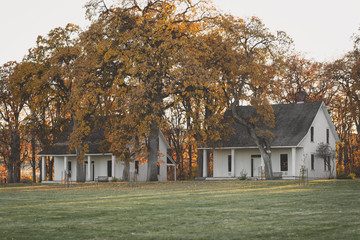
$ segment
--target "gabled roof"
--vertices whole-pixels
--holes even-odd
[[[69,138],[71,134],[72,128],[67,128],[61,135],[58,141],[50,147],[37,154],[40,156],[53,156],[76,155],[75,150],[69,151]],[[101,128],[92,132],[85,140],[89,147],[89,151],[85,155],[95,155],[106,154],[104,155],[110,154],[109,150],[105,144],[103,144],[105,139],[104,132]],[[161,130],[159,136],[164,142],[167,147],[169,150],[170,146]]]
[[[76,154],[75,150],[69,151],[69,138],[71,134],[72,130],[72,128],[67,128],[60,136],[58,141],[50,147],[45,149],[38,154],[39,156],[66,155],[76,155]],[[104,134],[103,130],[98,130],[91,132],[90,136],[86,137],[85,141],[87,142],[89,147],[89,152],[88,150],[87,155],[95,154],[102,154],[108,152],[107,149],[101,149],[102,145],[101,142],[105,140]],[[104,151],[100,151],[100,149],[102,150]]]
[[[307,103],[281,104],[273,105],[273,107],[275,118],[275,128],[266,127],[276,136],[271,141],[271,146],[274,147],[297,146],[308,132],[315,117],[323,103],[321,102],[309,102]],[[251,138],[246,128],[238,123],[232,123],[233,131],[229,138],[229,139],[221,141],[217,147],[226,148],[232,147],[237,148],[256,147],[256,145]],[[247,119],[256,116],[256,110],[250,106],[242,106],[238,108],[239,114]]]

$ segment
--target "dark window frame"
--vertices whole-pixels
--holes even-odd
[[[326,129],[326,143],[329,144],[329,135],[330,137],[329,129]]]
[[[228,155],[228,172],[231,172],[232,170],[232,164],[230,163],[232,163],[231,159],[231,155]]]
[[[108,160],[107,163],[107,175],[108,177],[112,177],[112,160]]]
[[[280,154],[280,167],[281,171],[288,171],[288,154]]]
[[[315,158],[314,154],[311,154],[311,170],[315,170],[314,166],[315,168]]]
[[[310,135],[311,139],[310,138],[311,142],[314,142],[314,128],[315,127],[311,126],[310,133],[311,137]]]
[[[70,179],[72,176],[72,165],[71,161],[68,161],[67,164],[68,172]]]
[[[138,174],[139,174],[139,161],[137,160],[134,161],[135,167],[135,173]]]

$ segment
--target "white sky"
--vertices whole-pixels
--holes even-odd
[[[271,31],[282,30],[294,39],[296,50],[304,53],[306,57],[321,61],[330,61],[342,56],[346,52],[352,49],[352,43],[351,36],[358,31],[360,24],[360,0],[213,0],[217,7],[225,12],[241,17],[257,16],[263,20],[265,24]],[[21,61],[29,48],[34,47],[38,35],[45,35],[52,29],[59,26],[64,27],[70,22],[85,27],[88,23],[85,19],[85,11],[82,7],[88,0],[0,0],[0,65],[11,60]]]

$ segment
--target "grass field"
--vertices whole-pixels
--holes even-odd
[[[360,239],[360,180],[325,180],[311,182],[306,186],[300,186],[294,181],[221,181],[150,183],[142,183],[137,187],[130,187],[125,183],[79,184],[73,184],[68,188],[63,185],[0,185],[0,239]]]

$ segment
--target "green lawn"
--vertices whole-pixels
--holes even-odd
[[[300,186],[294,181],[221,181],[150,183],[142,183],[137,187],[130,187],[125,183],[79,184],[74,184],[67,188],[63,185],[0,185],[0,239],[328,239],[360,239],[360,180],[325,180],[311,182],[306,186]]]

